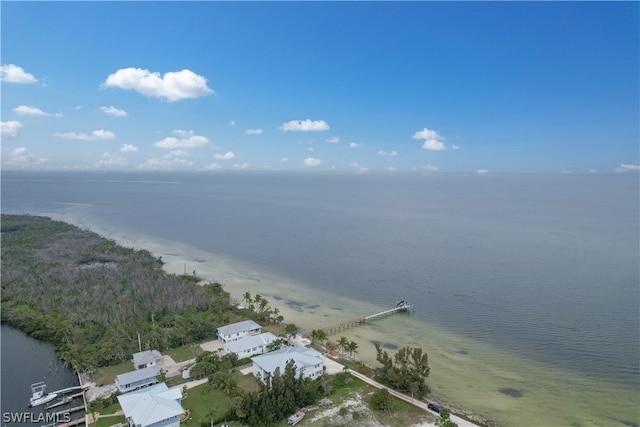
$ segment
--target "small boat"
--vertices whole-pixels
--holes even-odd
[[[49,402],[54,399],[59,395],[56,393],[49,393],[45,395],[44,391],[45,391],[46,386],[44,382],[39,382],[31,385],[32,397],[30,398],[30,402],[29,406],[32,407],[38,406]]]
[[[298,411],[293,415],[288,418],[288,425],[295,425],[301,421],[304,418],[305,414],[303,411]]]

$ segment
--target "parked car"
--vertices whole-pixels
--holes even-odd
[[[439,405],[433,403],[429,403],[428,406],[429,409],[437,413],[439,413],[442,411],[442,407]]]

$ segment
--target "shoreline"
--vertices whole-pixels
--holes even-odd
[[[391,349],[406,345],[427,347],[432,373],[428,381],[437,399],[458,412],[472,414],[500,425],[528,426],[533,418],[546,425],[633,425],[636,416],[633,391],[627,391],[624,399],[619,399],[619,385],[604,383],[565,372],[553,367],[523,359],[467,338],[459,336],[415,320],[410,316],[398,315],[329,336],[333,341],[342,335],[360,344],[358,358],[372,366],[377,366],[372,341],[380,341]],[[85,207],[75,207],[65,214],[40,213],[95,232],[124,246],[147,250],[155,256],[162,256],[165,271],[178,274],[195,270],[204,282],[219,281],[231,295],[239,301],[243,292],[258,293],[267,299],[272,307],[277,307],[287,323],[296,323],[304,332],[386,309],[314,289],[274,272],[252,266],[178,242],[172,242],[123,230],[113,230],[90,217]],[[620,418],[612,418],[590,407],[590,402],[596,402],[619,414]],[[523,392],[524,397],[507,395],[512,390]]]

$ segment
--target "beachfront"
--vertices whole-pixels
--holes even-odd
[[[496,349],[482,343],[449,333],[436,327],[418,322],[409,316],[392,316],[374,324],[347,330],[330,338],[334,340],[343,335],[359,344],[358,358],[372,366],[377,366],[373,342],[381,342],[390,349],[407,345],[424,347],[429,354],[431,373],[428,382],[436,399],[457,411],[473,413],[500,425],[527,426],[535,419],[546,425],[569,425],[577,419],[584,425],[602,423],[606,417],[589,405],[596,399],[631,420],[635,417],[632,391],[628,401],[612,398],[620,394],[618,386],[604,384],[570,374],[553,367],[533,362]],[[222,256],[198,250],[182,243],[165,241],[152,237],[104,228],[97,222],[92,222],[83,215],[82,208],[78,208],[78,215],[70,214],[56,218],[90,229],[123,245],[147,250],[163,259],[166,271],[181,274],[185,271],[194,271],[206,281],[216,281],[224,284],[226,290],[240,302],[243,292],[259,293],[278,309],[288,323],[294,323],[306,332],[387,308],[364,303],[357,299],[340,297],[296,282],[274,272],[240,263]],[[523,393],[521,397],[502,393],[501,389],[510,392],[514,390]],[[539,407],[556,408],[541,413]]]

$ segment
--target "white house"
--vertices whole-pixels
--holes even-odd
[[[160,372],[160,367],[156,365],[121,374],[116,376],[115,384],[120,392],[125,393],[154,385],[158,383],[157,377]]]
[[[181,405],[182,393],[180,389],[176,387],[169,389],[164,382],[145,389],[121,395],[117,397],[129,426],[130,427],[180,427],[180,416],[185,412]]]
[[[224,345],[224,351],[227,353],[233,353],[237,355],[239,359],[241,359],[255,355],[265,353],[268,345],[272,343],[278,339],[275,335],[269,332],[268,332],[257,335],[246,336],[238,340],[226,342]]]
[[[280,374],[284,374],[287,363],[292,359],[295,363],[297,375],[314,379],[319,378],[323,373],[323,360],[320,353],[314,349],[296,346],[294,347],[288,347],[278,350],[260,355],[252,358],[253,364],[253,372],[254,376],[264,382],[269,376],[274,374],[278,367]]]
[[[155,350],[148,350],[133,354],[133,362],[135,369],[140,369],[157,365],[159,364],[162,357],[159,351]]]
[[[218,328],[217,329],[218,336],[221,341],[225,343],[231,341],[237,340],[247,336],[260,334],[262,331],[262,326],[251,320],[247,320],[245,321],[239,322],[231,324]]]

